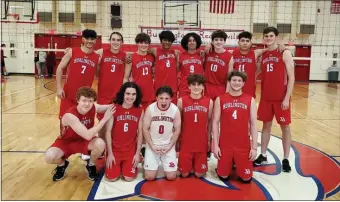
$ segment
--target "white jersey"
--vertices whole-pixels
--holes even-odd
[[[170,106],[167,110],[163,111],[158,108],[157,103],[158,102],[155,102],[148,106],[150,112],[151,118],[151,122],[150,129],[151,139],[154,145],[159,146],[164,146],[169,144],[172,136],[173,134],[174,119],[177,112],[179,110],[177,106],[172,103],[171,102]]]

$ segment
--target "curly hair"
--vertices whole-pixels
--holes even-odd
[[[123,84],[118,92],[117,92],[116,96],[116,100],[113,102],[117,104],[122,105],[124,101],[124,95],[126,91],[127,88],[134,88],[136,91],[136,98],[133,104],[135,107],[139,107],[141,103],[142,97],[142,93],[140,87],[134,82],[127,82]]]
[[[97,99],[97,95],[95,91],[96,90],[91,89],[93,88],[87,87],[80,87],[77,92],[76,97],[77,101],[79,101],[81,96],[83,96],[87,98],[93,98],[95,102]]]

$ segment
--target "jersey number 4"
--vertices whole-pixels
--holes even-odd
[[[236,120],[237,118],[237,110],[234,110],[234,112],[232,114],[233,119]]]

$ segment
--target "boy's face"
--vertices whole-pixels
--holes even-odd
[[[139,51],[143,52],[147,52],[149,48],[149,43],[147,42],[138,42],[137,45]]]
[[[252,44],[250,39],[248,38],[241,38],[238,42],[240,49],[245,51],[250,49],[250,48]]]
[[[277,37],[274,32],[270,32],[266,34],[264,34],[264,37],[265,45],[273,45],[276,41]]]

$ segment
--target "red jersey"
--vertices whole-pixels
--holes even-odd
[[[123,158],[130,157],[136,153],[137,143],[137,133],[139,122],[143,109],[142,107],[136,108],[137,107],[132,107],[128,109],[123,108],[121,105],[116,105],[116,111],[114,115],[114,124],[112,130],[112,149],[115,157]]]
[[[94,104],[93,107],[87,113],[83,115],[78,112],[77,107],[78,106],[74,106],[68,109],[65,113],[65,114],[68,113],[72,114],[77,117],[84,126],[88,129],[92,128],[94,125],[96,111],[95,106]],[[60,136],[57,138],[59,139],[71,141],[84,140],[84,138],[79,135],[69,126],[63,126],[61,122],[60,127]]]
[[[216,85],[222,85],[226,86],[227,74],[228,74],[229,62],[232,56],[231,52],[225,51],[224,53],[220,53],[212,52],[208,54],[207,54],[205,62],[205,75],[207,82],[208,83]]]
[[[207,128],[208,126],[208,115],[210,102],[210,98],[203,96],[199,99],[194,99],[189,96],[183,96],[182,99],[182,120],[181,143],[181,147],[180,145],[181,150],[188,152],[207,152],[208,132]]]
[[[250,149],[250,138],[248,134],[249,130],[250,110],[252,97],[247,94],[243,94],[239,96],[232,96],[228,93],[220,96],[220,107],[221,111],[220,124],[220,134],[219,145],[221,150],[227,150],[242,151]]]
[[[177,92],[178,90],[177,75],[177,63],[176,59],[175,52],[174,50],[165,50],[162,48],[157,48],[157,53],[155,65],[155,88],[156,90],[160,87],[165,85],[170,86],[173,92]]]
[[[99,59],[99,55],[94,52],[88,54],[83,52],[80,48],[72,48],[72,57],[69,64],[68,68],[67,77],[65,81],[64,90],[66,99],[76,101],[76,94],[79,88],[84,86],[87,87],[91,87],[95,76]]]
[[[134,53],[132,56],[132,75],[133,81],[141,88],[142,96],[143,94],[142,101],[145,102],[151,101],[155,100],[155,93],[154,89],[152,73],[152,69],[154,61],[154,57],[153,56],[149,54],[145,55],[139,55],[138,53]]]
[[[262,79],[261,84],[261,99],[273,101],[282,101],[286,95],[287,89],[287,83],[288,79],[287,78],[286,67],[284,62],[283,57],[279,50],[275,49],[275,50],[266,52],[262,55],[261,64]]]
[[[203,64],[203,60],[200,56],[199,52],[197,52],[193,54],[191,54],[186,51],[185,52],[180,54],[179,57],[179,61],[181,73],[181,78],[179,86],[179,90],[182,92],[185,92],[190,93],[187,82],[187,77],[192,74],[195,74],[204,75]]]
[[[247,80],[245,83],[244,87],[242,88],[242,92],[250,95],[255,98],[256,88],[256,82],[255,78],[256,74],[256,61],[255,54],[254,50],[249,50],[249,52],[245,55],[241,54],[239,49],[237,49],[233,51],[234,70],[240,71],[241,72],[245,72],[247,75]]]
[[[116,54],[112,53],[110,49],[104,49],[102,54],[100,70],[98,82],[98,104],[110,104],[115,97],[120,88],[123,83],[124,74],[125,70],[125,61],[126,53],[121,51]]]

